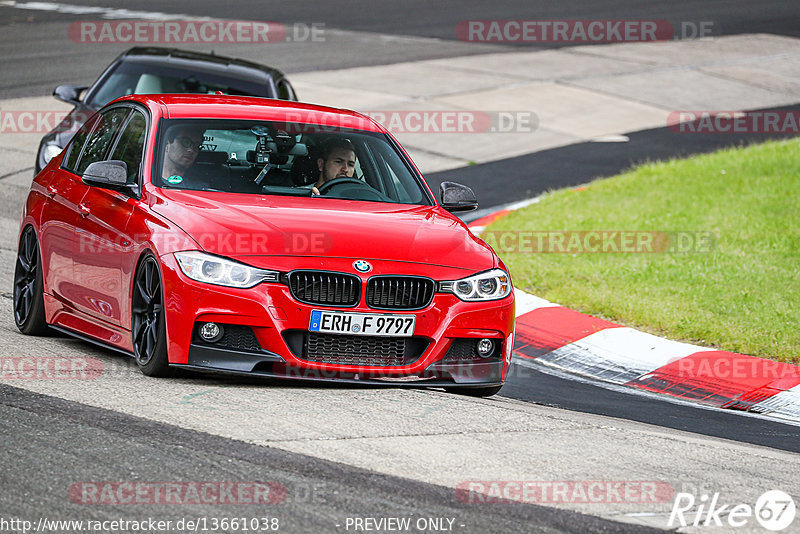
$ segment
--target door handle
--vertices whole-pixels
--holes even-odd
[[[51,199],[54,198],[57,193],[57,188],[53,185],[52,184],[47,186],[46,190],[48,195]]]
[[[80,214],[84,217],[89,215],[91,211],[90,209],[90,205],[87,203],[82,203],[78,206]]]

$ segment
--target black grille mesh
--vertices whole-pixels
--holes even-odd
[[[219,341],[212,343],[205,342],[197,333],[195,336],[195,343],[222,348],[251,352],[260,352],[263,350],[254,333],[251,327],[240,325],[234,325],[220,324],[224,331],[222,337]],[[196,323],[200,325],[204,323]]]
[[[410,338],[323,334],[315,333],[307,333],[306,344],[303,359],[313,362],[343,364],[385,366],[400,366],[405,365],[406,342]]]
[[[370,278],[367,285],[367,305],[373,308],[398,310],[403,309],[420,309],[426,307],[432,300],[435,288],[432,280],[423,278],[402,276],[381,276]]]
[[[454,339],[449,349],[444,358],[444,361],[467,361],[484,359],[477,353],[477,345],[478,339],[472,338],[461,338]],[[495,347],[491,357],[496,357],[498,353],[498,346],[499,340],[494,339]]]
[[[301,302],[332,306],[355,306],[360,299],[361,281],[357,276],[340,273],[317,271],[295,271],[289,274],[289,286],[293,296]]]

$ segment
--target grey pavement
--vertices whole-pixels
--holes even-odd
[[[1,357],[63,358],[98,369],[99,377],[88,379],[8,379],[9,384],[34,392],[222,437],[451,488],[469,480],[603,481],[656,480],[696,494],[720,492],[724,503],[754,503],[761,493],[775,488],[800,496],[800,457],[791,453],[611,418],[577,413],[503,398],[471,399],[428,390],[350,389],[214,378],[150,379],[141,375],[128,359],[69,338],[24,338],[14,327],[9,296],[19,210],[24,201],[39,134],[0,133],[0,190],[5,211],[0,215],[0,274],[6,282],[0,288],[0,350]],[[398,133],[424,172],[432,172],[667,124],[668,113],[680,109],[719,109],[720,102],[741,109],[796,103],[797,64],[800,48],[798,39],[760,35],[742,35],[711,40],[599,46],[549,51],[476,56],[294,74],[293,78],[303,99],[368,111],[415,110],[533,111],[540,119],[535,132],[507,133]],[[665,528],[671,503],[552,503],[548,505],[616,520]],[[49,96],[0,101],[0,111],[64,109]],[[775,85],[756,73],[774,73]],[[736,532],[760,532],[755,523]]]
[[[424,174],[498,160],[585,141],[624,140],[625,133],[667,126],[670,114],[676,111],[738,111],[782,106],[800,103],[800,38],[758,34],[692,40],[586,46],[554,50],[483,54],[381,65],[295,73],[291,78],[303,101],[363,111],[374,117],[383,117]],[[27,97],[0,101],[0,111],[17,110],[63,111],[68,108],[51,97]],[[38,134],[11,134],[0,132],[0,150],[34,153]],[[535,122],[517,122],[504,131],[481,128],[480,116],[496,117],[497,113],[533,115]],[[438,117],[443,112],[474,114],[477,119],[460,128],[454,123],[438,122],[425,126],[424,117]],[[24,158],[15,154],[14,165],[25,165]],[[424,118],[411,120],[408,114],[414,112]]]
[[[390,65],[298,73],[291,77],[303,100],[389,116],[391,111],[532,112],[538,118],[536,130],[500,132],[457,131],[453,133],[396,131],[396,135],[425,174],[477,163],[483,163],[580,142],[618,138],[624,133],[667,126],[670,113],[677,111],[738,111],[790,105],[800,102],[800,39],[763,34],[691,40],[585,46],[543,51],[521,51],[409,62]]]
[[[725,502],[754,503],[763,492],[777,488],[794,495],[800,494],[800,483],[793,474],[800,468],[800,455],[606,417],[578,413],[498,397],[478,400],[431,390],[408,390],[369,388],[352,389],[204,377],[162,380],[143,377],[129,358],[67,338],[26,338],[17,332],[11,319],[10,299],[0,297],[0,355],[5,357],[52,359],[68,362],[68,368],[85,369],[62,379],[14,379],[6,368],[4,383],[25,390],[251,444],[301,454],[375,472],[455,489],[468,481],[648,481],[668,484],[675,492],[720,493]],[[666,528],[672,500],[672,495],[658,502],[546,503],[554,507],[630,523]]]
[[[642,526],[623,524],[558,509],[519,503],[486,505],[459,498],[456,490],[387,475],[272,448],[259,446],[32,393],[0,384],[0,419],[7,449],[0,488],[0,521],[18,517],[38,524],[37,518],[84,521],[84,528],[61,529],[37,528],[37,532],[91,532],[85,521],[144,520],[172,521],[172,527],[159,531],[176,532],[198,531],[241,532],[243,520],[250,531],[260,518],[280,532],[339,532],[350,530],[355,519],[391,517],[400,518],[414,525],[444,524],[461,533],[509,532],[530,533],[639,533]],[[237,517],[241,526],[213,528],[213,519]],[[180,521],[204,519],[209,529],[179,528]],[[132,532],[151,529],[120,528],[101,531]],[[178,488],[168,499],[166,487]],[[257,483],[263,490],[251,491]],[[226,494],[216,488],[230,488]],[[265,495],[267,502],[257,502]]]

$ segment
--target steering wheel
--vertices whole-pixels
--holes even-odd
[[[331,180],[322,185],[319,189],[320,195],[324,195],[338,188],[340,190],[336,197],[337,198],[356,200],[373,200],[388,201],[390,199],[361,180],[356,178],[343,177]]]
[[[356,178],[346,177],[341,177],[328,181],[322,185],[319,189],[320,194],[323,194],[335,187],[344,184],[357,184],[361,186],[368,185],[361,180]]]

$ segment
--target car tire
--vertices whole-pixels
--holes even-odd
[[[38,336],[46,335],[52,332],[45,319],[43,296],[43,280],[41,256],[36,232],[32,226],[27,226],[23,232],[20,239],[14,277],[13,298],[13,308],[16,327],[24,334]]]
[[[167,377],[173,375],[168,360],[165,312],[160,270],[156,258],[151,254],[146,254],[141,260],[135,274],[131,298],[132,320],[131,326],[134,355],[137,365],[143,374],[152,377]]]
[[[502,385],[497,386],[479,387],[451,387],[445,388],[446,392],[457,394],[474,397],[489,397],[498,393],[501,389]]]

